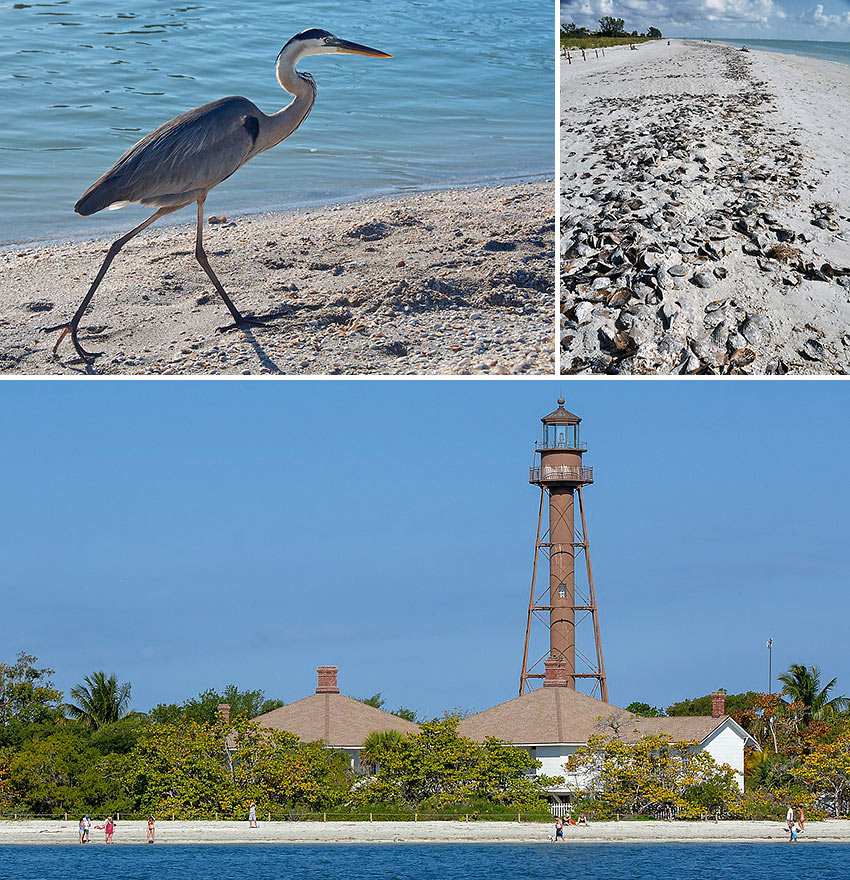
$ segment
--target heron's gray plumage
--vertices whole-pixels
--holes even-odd
[[[186,204],[194,200],[190,193],[207,190],[229,177],[249,158],[256,143],[262,114],[254,103],[242,97],[227,97],[189,111],[169,121],[147,135],[129,150],[85,192],[75,206],[76,213],[88,215],[115,203],[138,202],[157,207],[163,207],[183,198]]]

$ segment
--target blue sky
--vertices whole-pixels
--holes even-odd
[[[627,30],[645,31],[650,25],[660,28],[665,36],[700,37],[745,37],[751,39],[782,39],[850,41],[850,4],[844,0],[824,0],[818,3],[811,0],[651,0],[561,0],[561,19],[563,23],[573,21],[581,26],[596,27],[601,16],[624,18]]]
[[[4,499],[0,515],[1,660],[27,649],[58,670],[55,681],[65,690],[98,668],[132,682],[135,708],[177,700],[232,682],[290,701],[312,692],[319,664],[339,664],[342,690],[357,697],[381,691],[391,707],[406,705],[431,715],[453,706],[482,709],[516,695],[538,499],[526,476],[541,416],[552,410],[559,392],[580,416],[597,482],[585,493],[611,700],[622,705],[638,698],[661,706],[723,686],[730,691],[767,687],[767,636],[775,639],[774,670],[793,662],[818,663],[850,693],[850,660],[844,647],[849,608],[846,498],[849,474],[847,386],[839,382],[536,381],[3,382],[0,386]]]

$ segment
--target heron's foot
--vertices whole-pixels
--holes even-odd
[[[217,328],[217,332],[222,333],[236,329],[243,330],[249,329],[252,327],[263,327],[269,322],[281,316],[278,312],[261,316],[241,316],[231,324]]]
[[[72,321],[70,322],[61,324],[50,327],[41,328],[43,332],[48,333],[58,331],[62,331],[53,348],[52,353],[56,357],[59,346],[70,332],[72,343],[77,353],[86,363],[90,363],[103,354],[100,352],[89,352],[84,349],[80,343],[77,334],[77,325]]]

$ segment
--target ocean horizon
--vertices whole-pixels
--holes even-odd
[[[832,61],[844,64],[850,64],[850,42],[834,41],[809,41],[758,39],[734,38],[712,38],[712,42],[740,46],[745,46],[766,51],[798,55]]]

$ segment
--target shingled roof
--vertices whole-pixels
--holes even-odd
[[[701,743],[730,716],[693,716],[649,718],[637,716],[625,710],[565,687],[543,687],[462,720],[459,725],[458,732],[479,742],[489,737],[520,745],[553,744],[584,744],[592,734],[611,735],[616,728],[623,740],[632,741],[649,734],[666,733],[675,740],[695,740]]]
[[[402,734],[419,732],[419,725],[331,690],[325,690],[259,716],[253,720],[263,728],[288,731],[295,734],[304,742],[322,741],[330,747],[339,748],[360,748],[371,733],[390,730],[395,730]],[[322,679],[320,674],[320,690],[322,687]]]

